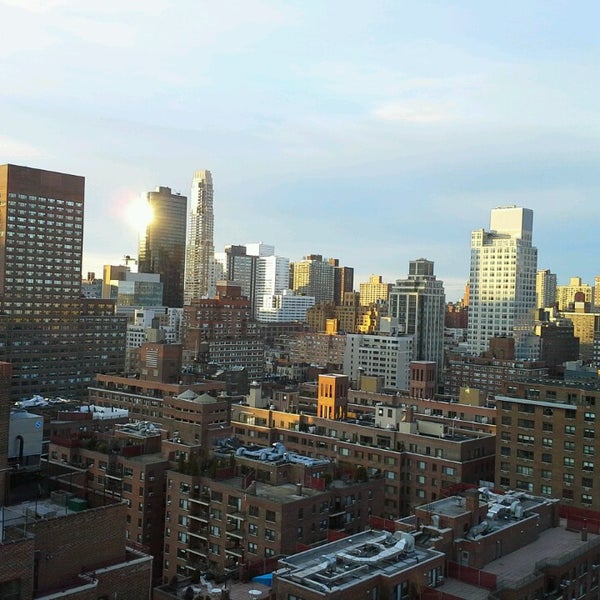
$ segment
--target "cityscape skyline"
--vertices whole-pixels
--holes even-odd
[[[160,185],[188,195],[193,171],[210,168],[215,178],[215,248],[261,240],[275,245],[278,253],[294,260],[311,253],[334,256],[355,269],[356,285],[379,273],[389,283],[405,276],[404,265],[419,256],[434,261],[450,301],[458,299],[468,278],[470,234],[494,206],[524,205],[535,211],[539,267],[557,273],[560,284],[577,275],[590,284],[598,273],[591,253],[594,231],[589,225],[598,216],[597,97],[598,44],[592,24],[599,8],[590,2],[572,5],[536,2],[462,8],[441,2],[400,7],[376,2],[367,13],[356,3],[293,6],[282,3],[249,2],[233,11],[222,6],[176,6],[159,0],[142,5],[90,2],[78,7],[64,2],[1,2],[0,7],[7,38],[3,50],[2,73],[10,85],[0,101],[4,126],[0,141],[0,161],[82,175],[87,178],[84,272],[119,262],[125,254],[135,255],[138,238],[125,219],[126,204]],[[566,243],[556,244],[556,222]],[[202,37],[194,34],[198,22],[204,23]],[[174,45],[164,31],[178,32]],[[27,30],[27,48],[21,43]]]
[[[598,270],[588,249],[594,242],[591,224],[598,215],[597,99],[598,41],[592,26],[599,8],[589,1],[573,5],[536,2],[459,7],[441,2],[399,7],[377,1],[366,14],[357,3],[301,4],[249,2],[233,11],[221,6],[170,5],[154,0],[143,5],[89,2],[77,7],[64,2],[4,2],[0,6],[6,34],[1,71],[9,84],[0,102],[3,118],[0,161],[78,174],[87,178],[84,272],[135,254],[138,239],[124,216],[126,203],[157,186],[167,186],[187,196],[195,169],[210,169],[215,177],[215,249],[259,239],[276,246],[278,253],[296,260],[312,252],[335,257],[354,268],[356,283],[380,273],[388,283],[404,275],[405,264],[420,256],[434,261],[451,301],[459,298],[469,276],[469,235],[494,206],[514,204],[535,210],[539,267],[558,274],[559,284],[576,275],[591,283]],[[555,244],[556,222],[566,243]],[[177,31],[177,45],[163,33]],[[194,34],[198,22],[204,23],[202,37]],[[27,30],[27,48],[20,42]],[[370,216],[365,225],[365,200]]]

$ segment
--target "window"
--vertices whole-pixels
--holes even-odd
[[[552,454],[547,453],[543,453],[541,459],[542,457],[542,462],[548,463],[552,463]]]
[[[522,475],[533,476],[534,471],[533,467],[526,466],[522,465],[517,465],[516,470],[517,473]]]
[[[529,450],[527,450],[517,449],[517,457],[526,460],[534,460],[534,452]]]
[[[584,420],[590,422],[596,421],[595,420],[595,412],[585,412],[584,415]]]
[[[259,516],[259,510],[258,506],[252,505],[251,504],[248,508],[248,513],[250,516],[257,517]]]
[[[571,435],[575,435],[576,430],[574,425],[565,425],[564,429],[565,433],[566,434]]]
[[[258,546],[257,544],[253,542],[249,542],[248,545],[248,552],[253,554],[257,554],[258,552]]]
[[[591,461],[583,461],[583,465],[582,466],[583,470],[589,471],[593,471],[594,469],[594,463]]]
[[[581,500],[582,504],[592,504],[592,502],[593,500],[591,495],[589,494],[582,494],[581,496]]]
[[[253,523],[249,523],[248,528],[248,534],[253,536],[257,536],[258,534],[258,527],[257,525]]]
[[[266,521],[271,522],[275,522],[276,520],[276,514],[274,511],[268,510],[266,512],[265,519]]]
[[[574,481],[574,475],[571,473],[567,473],[563,474],[563,481],[568,484],[572,484]]]
[[[571,441],[565,441],[564,444],[564,450],[569,451],[574,451],[575,449],[575,442]]]
[[[264,534],[265,539],[271,541],[275,541],[276,537],[276,533],[274,529],[265,528],[265,536]]]
[[[552,496],[552,490],[551,486],[547,485],[542,485],[541,488],[541,493],[544,495],[548,496]]]
[[[583,477],[581,481],[583,487],[592,488],[593,486],[593,478]]]
[[[452,467],[451,467],[446,466],[442,467],[442,472],[443,474],[452,476],[456,475],[456,468]]]

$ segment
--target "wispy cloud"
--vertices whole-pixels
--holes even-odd
[[[412,101],[398,101],[384,104],[374,109],[372,113],[375,118],[385,121],[413,123],[434,123],[453,120],[454,116],[446,107]]]
[[[36,147],[26,142],[16,139],[0,135],[0,157],[4,157],[4,160],[0,160],[0,162],[5,162],[6,159],[12,162],[23,160],[27,160],[41,156],[42,152]]]

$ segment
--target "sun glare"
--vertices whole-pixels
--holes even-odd
[[[153,216],[152,209],[144,194],[136,199],[131,200],[127,206],[125,212],[126,220],[131,227],[141,234],[145,232],[147,226],[152,222]]]

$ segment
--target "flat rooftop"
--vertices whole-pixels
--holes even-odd
[[[528,517],[535,513],[536,508],[554,501],[545,498],[533,496],[521,491],[509,491],[504,495],[496,494],[489,492],[487,499],[481,499],[482,495],[480,493],[479,507],[488,506],[488,515],[485,521],[486,527],[481,529],[476,535],[485,535],[514,525],[524,518]],[[468,512],[465,498],[460,496],[447,497],[419,507],[420,510],[425,510],[430,513],[455,518]]]
[[[280,560],[281,567],[276,573],[278,578],[291,581],[302,586],[324,593],[329,593],[350,588],[358,581],[382,576],[393,577],[404,571],[409,571],[419,564],[419,569],[426,568],[426,561],[443,558],[443,554],[437,551],[415,546],[414,537],[410,534],[400,532],[392,533],[373,530],[363,532]]]
[[[76,514],[82,511],[82,506],[77,510],[69,509],[68,500],[76,497],[71,494],[57,494],[53,493],[53,497],[21,502],[21,503],[0,508],[0,544],[3,540],[27,536],[28,532],[28,524],[41,519],[49,519],[61,516]]]
[[[582,541],[580,532],[566,530],[566,521],[562,520],[560,526],[544,530],[535,541],[520,549],[493,561],[485,566],[485,571],[496,575],[498,580],[498,587],[517,587],[522,581],[535,572],[537,566],[545,562],[561,564],[568,555],[591,546],[600,546],[600,536],[588,533],[588,541]]]
[[[241,477],[232,477],[227,479],[219,481],[219,484],[223,484],[249,496],[253,496],[267,499],[280,504],[295,502],[302,498],[315,497],[323,494],[323,491],[309,488],[303,486],[301,492],[302,496],[298,495],[298,488],[296,484],[290,483],[284,483],[276,485],[264,483],[255,480],[256,486],[255,491],[250,491],[243,488],[244,479]],[[255,486],[253,481],[252,487]]]

